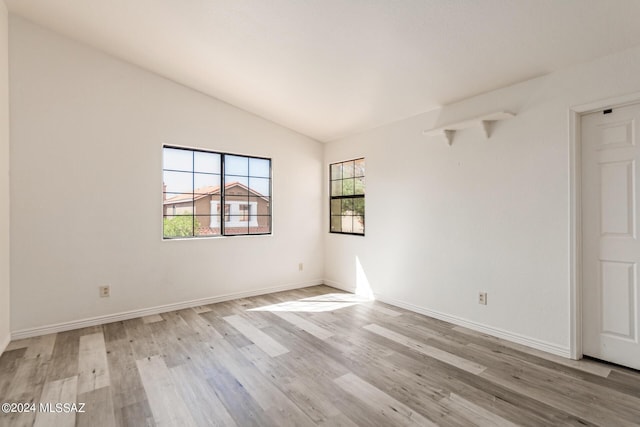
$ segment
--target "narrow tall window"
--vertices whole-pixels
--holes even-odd
[[[365,225],[365,160],[363,158],[353,160],[330,164],[330,232],[335,233],[359,235],[364,235]]]
[[[163,146],[163,238],[167,239],[215,236],[271,234],[271,159],[254,157],[177,147]]]

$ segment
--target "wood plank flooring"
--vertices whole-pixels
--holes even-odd
[[[0,426],[429,426],[557,426],[640,426],[640,372],[590,360],[571,361],[378,302],[368,302],[326,286],[308,288],[221,303],[12,342],[0,359],[0,403],[35,403],[36,411],[0,414]],[[84,404],[83,412],[43,410],[41,405],[60,403]]]

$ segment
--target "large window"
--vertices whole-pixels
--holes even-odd
[[[330,232],[335,233],[360,235],[364,235],[365,225],[365,159],[359,159],[330,164]]]
[[[254,157],[167,146],[163,146],[163,237],[167,239],[218,236],[271,234],[271,159]]]

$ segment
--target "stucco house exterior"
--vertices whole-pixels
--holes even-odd
[[[164,193],[163,212],[165,218],[171,218],[177,216],[195,216],[197,220],[197,229],[195,234],[199,236],[220,234],[220,214],[224,212],[224,217],[225,234],[253,234],[268,233],[270,229],[270,199],[265,196],[239,182],[232,182],[225,185],[224,211],[221,206],[220,186],[208,186],[195,189],[193,193],[170,195]]]

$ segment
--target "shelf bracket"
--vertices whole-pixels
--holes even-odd
[[[490,120],[482,120],[482,127],[484,131],[485,136],[488,140],[490,138],[491,132],[493,125],[494,121]]]
[[[443,132],[449,146],[451,146],[453,142],[454,136],[456,132],[455,130],[444,129]]]
[[[496,112],[466,120],[461,121],[437,128],[423,131],[423,134],[427,136],[440,135],[445,137],[448,145],[451,146],[453,142],[456,131],[469,128],[478,127],[482,128],[483,131],[486,138],[489,139],[493,130],[494,125],[496,121],[505,120],[513,117],[516,115],[508,111],[496,111]]]

